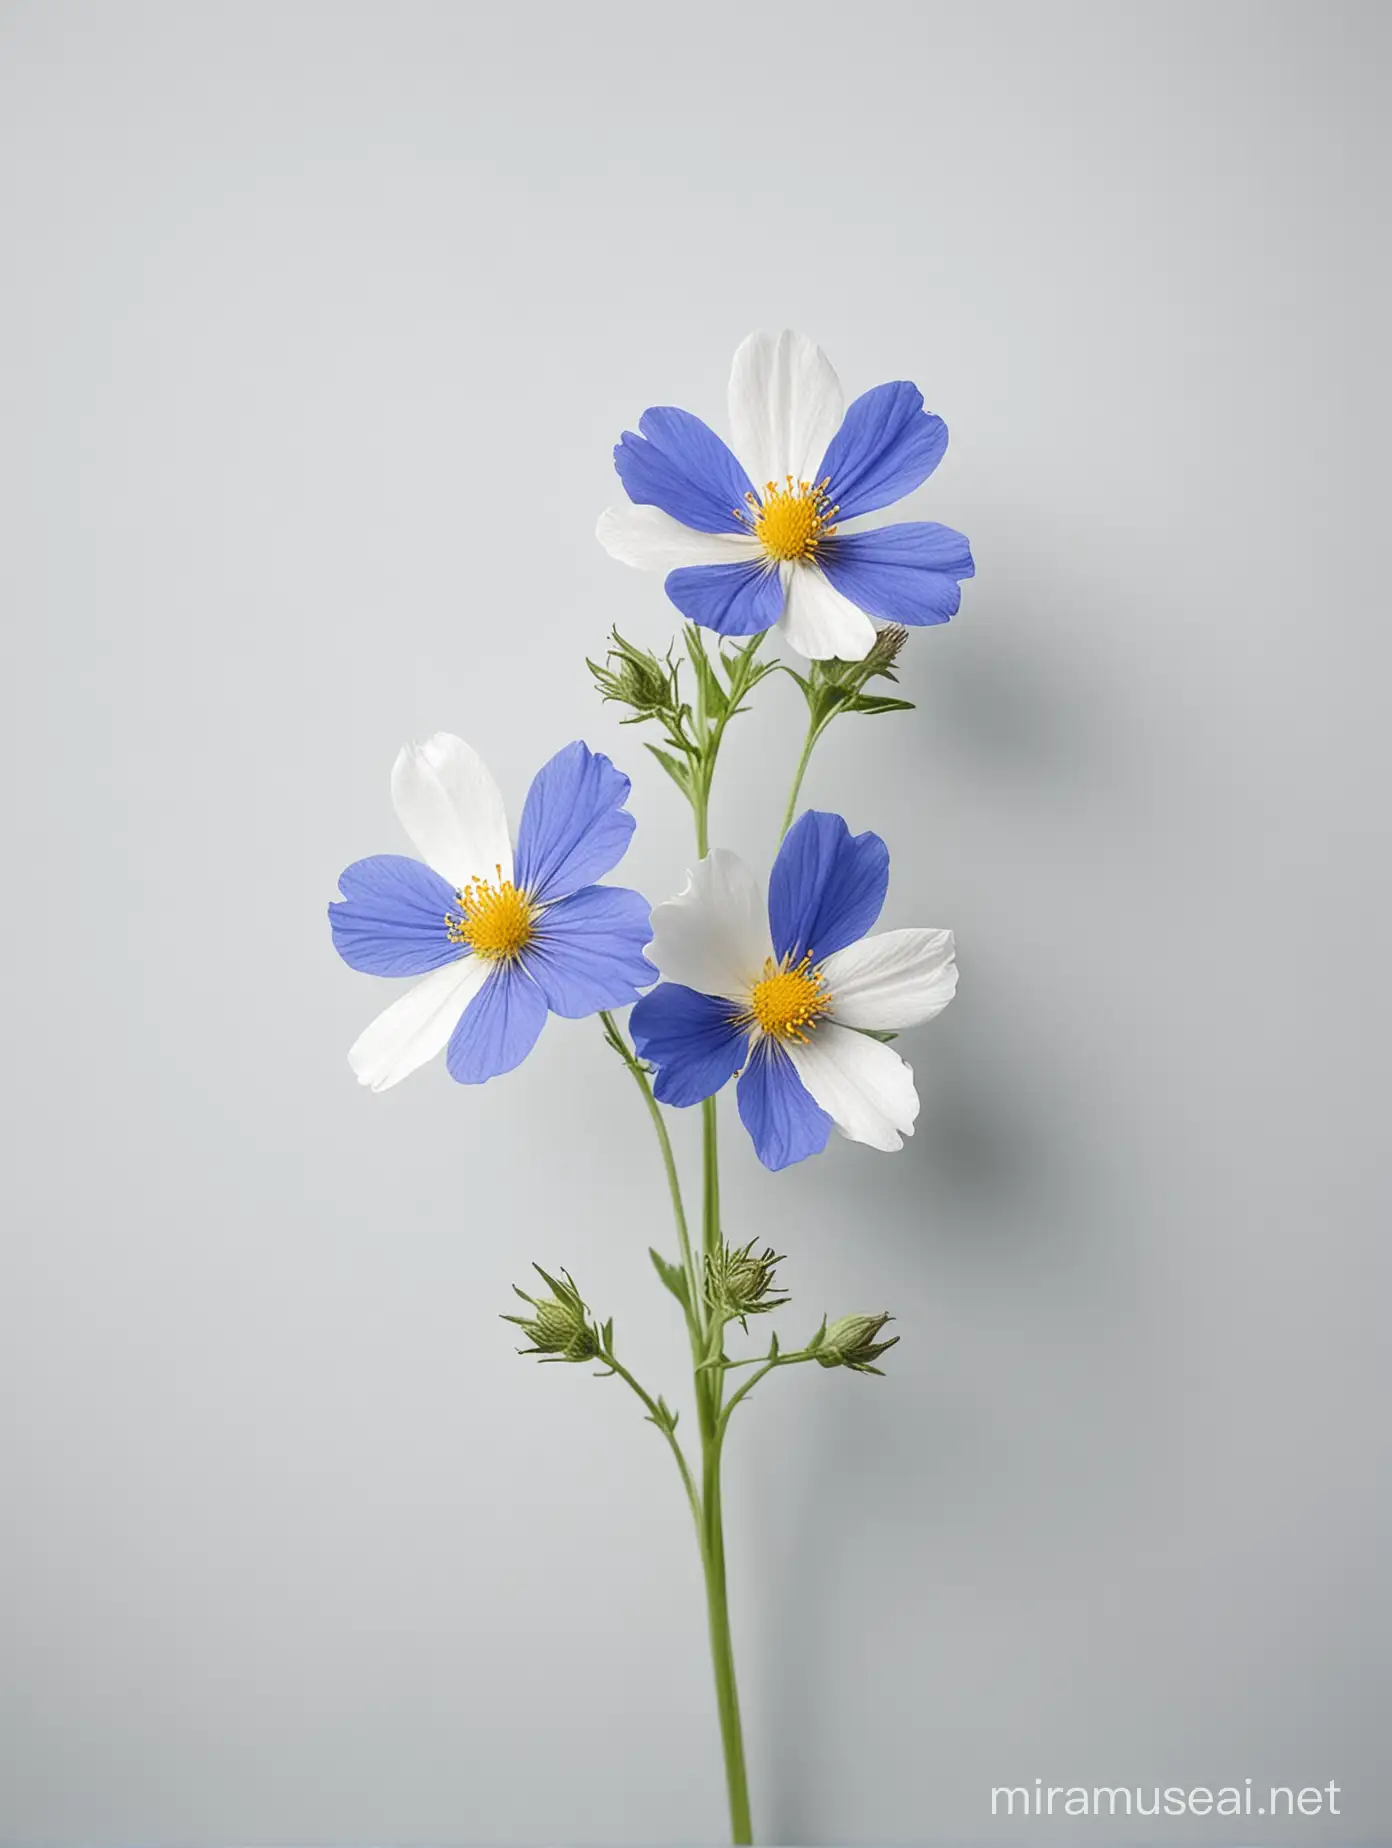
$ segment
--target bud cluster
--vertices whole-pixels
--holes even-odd
[[[603,662],[586,661],[603,699],[628,706],[629,714],[621,724],[656,723],[663,732],[663,746],[648,742],[646,748],[693,806],[704,803],[726,723],[746,708],[742,703],[759,681],[780,669],[779,661],[757,659],[762,633],[729,650],[719,646],[709,652],[696,624],[684,624],[685,664],[669,653],[663,658],[630,642],[615,628]],[[681,666],[688,665],[694,682],[694,705],[685,699],[681,684]]]

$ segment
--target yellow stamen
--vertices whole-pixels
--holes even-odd
[[[762,977],[753,987],[748,1009],[737,1017],[741,1024],[757,1025],[767,1035],[781,1040],[796,1039],[807,1044],[807,1031],[831,1006],[831,997],[825,988],[820,973],[812,969],[810,952],[795,965],[777,964],[771,958],[766,961]]]
[[[839,507],[828,504],[829,477],[814,485],[806,481],[795,482],[790,474],[783,487],[769,480],[762,501],[751,492],[745,495],[749,510],[733,509],[744,526],[758,538],[768,558],[778,562],[805,561],[814,557],[820,540],[835,533],[834,519]]]
[[[468,947],[483,960],[503,962],[515,959],[533,938],[537,908],[509,881],[502,878],[501,866],[496,866],[496,883],[476,878],[456,892],[459,914],[446,913],[445,922],[448,940]]]

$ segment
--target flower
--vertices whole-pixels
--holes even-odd
[[[906,380],[884,384],[859,396],[844,413],[841,385],[826,356],[806,335],[752,333],[735,353],[728,394],[735,453],[695,415],[670,407],[650,408],[614,450],[616,468],[631,504],[609,508],[600,518],[596,535],[612,556],[635,567],[664,570],[667,595],[689,620],[727,636],[749,636],[777,625],[795,651],[810,659],[862,660],[875,641],[875,620],[918,626],[947,622],[960,606],[960,581],[975,573],[968,540],[949,527],[919,521],[845,533],[841,523],[892,504],[919,486],[941,461],[949,437],[942,419],[924,412],[922,393]]]
[[[904,928],[866,937],[882,908],[888,884],[888,850],[870,831],[853,837],[840,815],[808,810],[786,836],[770,876],[766,915],[754,877],[735,854],[717,848],[692,871],[681,895],[653,909],[651,954],[664,978],[631,1011],[630,1027],[636,1050],[656,1068],[655,1096],[679,1107],[710,1097],[738,1072],[738,1111],[766,1168],[779,1169],[823,1150],[832,1124],[846,1137],[882,1150],[897,1150],[912,1128],[919,1107],[910,1066],[876,1035],[930,1020],[950,1002],[957,982],[952,932]]]
[[[620,861],[636,824],[624,808],[631,782],[612,763],[577,740],[558,752],[534,777],[522,809],[515,864],[501,794],[478,755],[459,737],[438,732],[423,744],[403,747],[392,770],[392,796],[398,818],[426,863],[391,854],[352,863],[339,878],[342,900],[327,907],[335,946],[351,967],[375,975],[424,977],[376,1019],[350,1048],[349,1062],[361,1082],[377,1092],[394,1085],[447,1046],[447,1069],[461,1083],[479,1083],[516,1067],[531,1050],[550,1011],[571,1019],[630,1003],[656,973],[641,952],[651,934],[648,905],[639,892],[592,883]]]

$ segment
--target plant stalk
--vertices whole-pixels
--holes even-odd
[[[720,1369],[701,1371],[698,1359],[694,1380],[702,1447],[703,1564],[706,1586],[710,1646],[727,1786],[732,1844],[740,1848],[754,1841],[728,1600],[721,1483],[723,1381]],[[709,1254],[718,1248],[721,1239],[717,1102],[713,1096],[702,1102],[703,1253]],[[709,850],[708,812],[711,774],[724,723],[709,724],[703,699],[698,699],[698,722],[707,758],[693,807],[698,854],[704,857]]]
[[[787,802],[779,834],[780,843],[786,835],[795,817],[797,803],[803,780],[816,744],[825,726],[814,722],[810,723]]]

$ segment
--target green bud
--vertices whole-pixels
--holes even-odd
[[[724,1244],[705,1258],[705,1294],[709,1306],[728,1317],[742,1319],[748,1315],[773,1311],[790,1298],[774,1291],[776,1266],[783,1257],[767,1247],[759,1257],[754,1255],[754,1240],[744,1247],[736,1249]]]
[[[627,641],[615,628],[612,632],[613,642],[602,665],[587,660],[587,664],[604,700],[622,703],[630,707],[638,719],[675,713],[678,704],[676,668],[669,658],[665,661]]]
[[[549,1287],[551,1296],[537,1299],[513,1285],[515,1294],[533,1307],[534,1314],[530,1316],[507,1315],[500,1318],[521,1327],[533,1345],[517,1352],[539,1355],[548,1360],[577,1363],[592,1360],[600,1354],[600,1339],[589,1319],[587,1308],[568,1272],[562,1271],[559,1281],[534,1263],[534,1268]]]
[[[862,681],[878,676],[894,680],[898,678],[892,670],[908,639],[909,631],[902,625],[890,624],[878,632],[872,648],[860,664],[862,672]]]
[[[894,667],[908,639],[908,629],[901,625],[891,624],[878,631],[870,650],[861,660],[847,661],[835,658],[814,662],[812,666],[812,682],[814,686],[842,688],[852,695],[857,692],[870,680],[879,676],[893,681],[897,679]]]
[[[828,1327],[813,1357],[824,1367],[844,1366],[856,1372],[881,1374],[882,1370],[872,1363],[898,1341],[897,1335],[882,1343],[876,1340],[886,1323],[893,1318],[886,1312],[881,1314],[855,1314],[843,1317]]]

